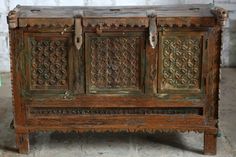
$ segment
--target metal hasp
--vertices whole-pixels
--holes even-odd
[[[82,29],[81,18],[76,18],[75,21],[75,38],[74,39],[76,48],[79,50],[81,47],[83,41],[82,40]]]
[[[156,18],[156,14],[155,10],[149,10],[147,11],[147,15],[149,18],[149,38],[150,44],[154,50],[155,46],[156,48],[157,40],[157,33]]]

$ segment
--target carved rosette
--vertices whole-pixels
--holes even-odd
[[[62,38],[57,39],[53,40],[45,38],[41,39],[43,38],[32,37],[31,39],[30,37],[30,43],[31,65],[31,88],[34,89],[39,89],[64,88],[62,89],[67,88],[68,76],[67,71],[68,73],[68,59],[67,44],[67,40]]]
[[[199,82],[200,77],[201,55],[201,39],[197,37],[175,37],[170,36],[168,37],[163,37],[162,44],[163,42],[162,55],[162,75],[163,73],[161,85],[162,89],[176,90],[177,89],[198,89],[200,85],[200,80]]]

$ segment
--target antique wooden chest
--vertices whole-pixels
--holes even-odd
[[[219,75],[222,27],[227,19],[227,12],[223,9],[208,5],[182,5],[180,6],[112,7],[52,7],[18,6],[13,10],[9,12],[8,19],[10,34],[12,87],[14,110],[14,120],[16,135],[16,142],[20,153],[27,153],[29,149],[29,133],[39,131],[87,132],[85,131],[100,132],[108,131],[115,132],[119,131],[136,132],[169,132],[176,131],[181,132],[192,131],[204,133],[204,154],[216,154],[216,136],[218,128],[218,105]]]

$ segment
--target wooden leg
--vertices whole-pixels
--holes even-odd
[[[216,134],[214,134],[204,133],[204,154],[207,155],[216,155],[216,151],[217,139]]]
[[[27,133],[16,133],[16,140],[17,148],[19,149],[19,153],[24,154],[28,154],[29,150],[29,134]]]

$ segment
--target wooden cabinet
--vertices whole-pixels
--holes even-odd
[[[166,132],[177,131],[181,132],[192,131],[204,133],[204,154],[216,154],[216,136],[218,128],[218,99],[221,38],[222,27],[227,17],[227,11],[217,7],[211,8],[207,5],[184,5],[180,6],[118,7],[107,8],[103,7],[46,7],[18,6],[13,10],[9,12],[8,19],[10,34],[12,84],[13,90],[14,118],[17,145],[21,153],[27,153],[29,149],[29,133],[39,131],[59,131],[68,132],[72,131],[81,132],[91,131],[98,132],[110,131],[114,132],[121,131],[136,132],[140,131],[153,133],[157,131]]]

